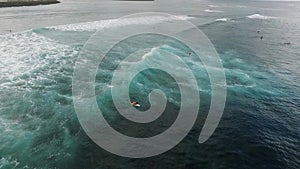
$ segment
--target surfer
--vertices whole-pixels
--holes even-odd
[[[129,99],[129,103],[130,102],[132,106],[137,107],[139,107],[140,106],[138,102],[136,101],[130,101]]]
[[[186,52],[188,51],[184,52],[189,55],[190,57],[192,53],[190,52]]]
[[[260,38],[262,41],[263,37],[263,36],[261,36]]]

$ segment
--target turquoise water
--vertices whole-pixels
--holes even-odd
[[[299,4],[290,6],[279,3],[270,4],[260,3],[222,3],[214,2],[215,7],[209,6],[193,8],[190,13],[181,17],[195,22],[202,19],[211,21],[203,23],[198,26],[214,44],[223,64],[227,82],[227,98],[225,110],[219,126],[211,138],[201,145],[197,141],[210,105],[210,83],[202,63],[193,57],[184,57],[185,62],[189,65],[197,77],[201,99],[201,103],[198,118],[193,128],[185,139],[173,149],[161,155],[144,159],[132,159],[116,156],[98,147],[84,132],[77,119],[72,100],[72,77],[75,63],[84,44],[95,30],[103,29],[108,20],[86,23],[40,28],[22,32],[0,36],[0,168],[146,168],[293,168],[297,169],[300,165],[300,124],[300,100],[299,47],[300,43]],[[150,105],[146,96],[152,88],[160,88],[165,92],[169,100],[166,110],[161,117],[152,123],[141,125],[128,121],[118,114],[111,102],[110,89],[110,81],[114,68],[125,55],[127,51],[134,50],[130,46],[121,49],[117,47],[107,61],[107,69],[97,72],[95,89],[98,103],[103,111],[106,118],[115,129],[131,136],[148,137],[162,132],[170,126],[175,119],[179,109],[180,94],[174,80],[166,73],[156,70],[148,70],[135,77],[130,87],[130,94],[142,104],[145,111]],[[179,55],[184,55],[185,47],[170,40],[168,43],[156,46],[151,54],[160,57],[160,51],[167,51]],[[127,43],[142,45],[143,38],[152,38],[143,36]],[[202,7],[204,12],[196,12]],[[258,39],[263,35],[264,40]],[[290,45],[284,44],[291,41]],[[132,23],[126,23],[129,27]]]

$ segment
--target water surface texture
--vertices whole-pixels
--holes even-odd
[[[90,169],[103,168],[225,168],[262,168],[269,169],[282,168],[296,169],[300,168],[300,48],[300,4],[295,2],[252,2],[230,1],[182,1],[170,3],[165,1],[147,2],[110,2],[65,0],[61,3],[47,6],[8,8],[0,9],[0,54],[0,169],[25,168],[59,168],[63,169],[86,168]],[[142,159],[133,159],[116,156],[102,149],[87,136],[80,125],[74,109],[72,97],[72,77],[75,63],[84,44],[95,31],[109,28],[109,23],[118,17],[132,13],[145,11],[164,12],[171,13],[183,20],[189,20],[205,33],[215,47],[221,58],[227,81],[227,100],[223,116],[219,125],[212,137],[203,144],[198,144],[198,138],[206,117],[210,104],[210,83],[205,68],[200,61],[186,54],[185,46],[171,42],[153,47],[144,59],[152,55],[163,60],[162,51],[167,51],[184,57],[186,62],[196,74],[201,100],[198,118],[193,128],[184,140],[171,150],[158,156]],[[130,136],[147,137],[163,132],[175,121],[180,105],[180,93],[176,84],[168,74],[155,70],[148,70],[141,73],[134,78],[130,87],[130,95],[144,106],[143,111],[150,107],[147,94],[156,87],[164,91],[169,100],[166,111],[157,121],[148,124],[138,125],[125,119],[117,113],[111,100],[110,89],[110,81],[114,68],[132,47],[143,45],[143,38],[151,39],[145,35],[127,42],[134,46],[116,47],[106,63],[106,69],[97,72],[95,88],[98,103],[108,122],[117,130]],[[149,18],[140,18],[115,25],[120,31],[135,24],[158,24],[175,18],[157,18],[153,19]]]

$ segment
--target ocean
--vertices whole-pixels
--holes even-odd
[[[103,168],[127,168],[131,169],[150,168],[214,168],[235,168],[296,169],[300,168],[300,48],[300,2],[226,1],[215,0],[207,1],[194,0],[142,2],[106,1],[87,0],[78,2],[74,0],[62,0],[61,4],[0,9],[0,165],[0,169],[51,168],[71,169],[80,168],[92,169]],[[128,29],[133,29],[138,25],[157,25],[177,19],[192,23],[204,33],[214,46],[223,66],[227,84],[226,88],[227,94],[223,115],[214,133],[206,142],[199,144],[198,139],[211,105],[211,83],[207,72],[201,60],[186,54],[187,47],[173,40],[150,45],[149,53],[142,56],[143,61],[141,66],[149,66],[149,62],[164,61],[166,66],[175,67],[177,63],[163,59],[163,50],[181,56],[185,56],[183,59],[195,75],[200,98],[198,115],[192,128],[184,139],[172,149],[156,156],[144,158],[131,158],[119,156],[109,152],[98,146],[86,133],[80,123],[75,110],[72,90],[74,70],[82,50],[86,47],[86,43],[96,31],[104,31],[108,29],[115,29],[121,32]],[[105,118],[114,129],[129,136],[145,138],[164,132],[176,120],[182,101],[178,84],[168,73],[154,69],[145,70],[134,77],[129,87],[130,98],[139,101],[142,111],[149,109],[151,105],[147,96],[154,89],[161,89],[168,100],[166,108],[161,117],[150,123],[135,123],[126,119],[119,114],[113,103],[111,91],[115,86],[111,85],[113,73],[126,55],[136,48],[143,48],[148,42],[154,42],[166,37],[148,34],[124,42],[114,47],[102,67],[96,72],[95,85],[96,100]],[[162,12],[171,14],[177,17],[157,17],[150,15],[120,22],[112,27],[111,23],[121,16],[142,12]],[[100,48],[104,43],[105,39],[98,39],[97,44]],[[183,77],[182,71],[174,69],[175,73]],[[190,86],[187,81],[184,86]],[[132,151],[141,151],[133,148]]]

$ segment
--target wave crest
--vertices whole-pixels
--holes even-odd
[[[141,17],[129,18],[111,19],[96,21],[79,23],[63,25],[47,27],[48,29],[52,29],[66,31],[89,31],[91,32],[101,30],[107,28],[119,27],[123,26],[132,25],[137,25],[137,24],[141,25],[145,25],[161,23],[163,22],[177,20],[189,20],[194,18],[189,16],[183,15],[179,15],[177,16],[167,16],[169,17],[163,16],[153,16]]]
[[[203,11],[210,13],[217,13],[224,12],[219,10],[206,9]]]
[[[277,17],[270,16],[266,16],[258,14],[255,14],[247,16],[247,18],[254,19],[260,19],[264,20],[271,19],[277,19]]]

